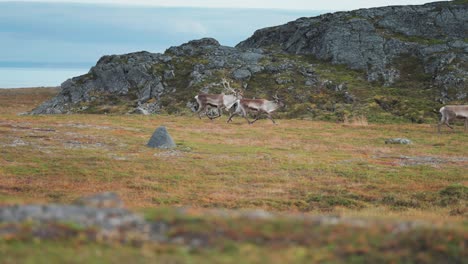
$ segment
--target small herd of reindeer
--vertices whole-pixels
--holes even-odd
[[[271,114],[279,108],[284,106],[284,103],[279,99],[277,95],[274,96],[274,101],[270,101],[265,99],[249,99],[243,98],[243,93],[239,90],[235,90],[230,87],[230,83],[225,79],[222,79],[222,84],[225,90],[227,90],[233,94],[210,94],[202,93],[195,96],[198,106],[197,113],[200,119],[202,112],[209,118],[212,120],[221,116],[223,108],[228,110],[235,106],[235,110],[230,115],[227,121],[229,123],[232,119],[234,115],[239,115],[245,118],[250,125],[257,121],[262,114],[265,114],[275,125],[276,123],[272,117]],[[468,105],[447,105],[440,108],[441,119],[437,126],[437,129],[440,134],[440,126],[445,125],[452,129],[454,128],[448,123],[458,118],[464,119],[464,127],[466,132],[468,125]],[[213,107],[217,108],[217,116],[212,116],[208,115],[208,107]],[[247,116],[248,113],[256,113],[255,117],[253,121],[250,121]]]
[[[235,90],[230,87],[230,83],[225,79],[222,79],[222,84],[225,89],[234,94],[208,94],[202,93],[195,96],[198,106],[197,112],[200,119],[202,112],[209,118],[212,120],[221,116],[223,108],[229,111],[234,105],[236,109],[232,112],[227,121],[229,123],[232,119],[234,115],[239,115],[245,118],[250,125],[257,121],[262,114],[265,114],[275,125],[276,123],[272,117],[271,114],[279,108],[284,106],[284,103],[279,99],[277,95],[274,96],[274,101],[270,101],[265,99],[249,99],[243,98],[243,92],[240,90]],[[208,107],[216,107],[218,115],[214,116],[208,115]],[[256,115],[253,121],[250,121],[247,116],[248,113],[255,113]]]

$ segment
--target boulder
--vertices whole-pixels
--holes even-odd
[[[147,144],[147,146],[152,148],[167,149],[171,149],[176,147],[176,145],[173,140],[172,138],[167,131],[166,127],[164,126],[159,126],[155,131]]]

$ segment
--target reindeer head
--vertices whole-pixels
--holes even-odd
[[[243,91],[240,89],[236,89],[235,91],[235,95],[238,99],[242,99],[244,95]]]
[[[236,98],[241,99],[243,96],[243,91],[239,89],[235,89],[231,88],[230,83],[231,82],[224,78],[223,78],[221,82],[225,90],[233,94]]]
[[[273,97],[275,103],[279,105],[280,109],[281,108],[285,106],[284,101],[284,100],[279,98],[277,93],[277,91]]]

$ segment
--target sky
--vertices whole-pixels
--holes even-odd
[[[189,1],[177,0],[88,0],[10,1],[0,0],[0,67],[77,67],[90,68],[102,55],[120,54],[144,50],[152,52],[162,52],[171,46],[180,45],[188,41],[205,37],[212,37],[218,40],[222,45],[233,46],[252,35],[256,29],[283,24],[301,17],[311,17],[328,12],[387,5],[422,4],[429,1],[409,0],[340,1],[334,0],[321,1],[309,0],[239,0],[235,1],[209,0],[193,0]]]
[[[83,3],[94,4],[96,3],[109,4],[151,6],[178,7],[197,7],[220,8],[255,8],[308,10],[339,10],[339,11],[382,6],[395,5],[423,4],[430,1],[416,0],[330,0],[325,1],[321,0],[235,0],[237,1],[229,0],[156,0],[25,0],[22,2],[41,2],[64,3]],[[0,2],[8,2],[5,0],[0,0]]]

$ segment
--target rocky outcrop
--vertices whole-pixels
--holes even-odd
[[[353,69],[366,70],[368,81],[377,81],[382,79],[386,85],[390,85],[400,78],[401,70],[397,66],[395,61],[402,57],[416,57],[424,66],[424,72],[432,76],[432,83],[440,87],[444,100],[463,99],[467,97],[466,79],[468,75],[468,5],[445,2],[436,2],[419,6],[393,6],[358,10],[349,12],[340,12],[309,18],[302,18],[284,25],[257,30],[252,37],[240,43],[236,47],[241,49],[252,48],[278,47],[283,51],[293,54],[313,55],[319,59],[331,62],[335,64],[345,64]]]
[[[184,89],[193,89],[193,94],[200,92],[194,88],[199,88],[199,84],[214,76],[215,71],[226,71],[231,79],[238,80],[246,80],[254,73],[263,69],[257,64],[263,56],[261,50],[251,51],[241,51],[235,48],[222,46],[214,39],[208,38],[191,41],[180,46],[169,48],[164,54],[144,52],[140,52],[121,55],[103,56],[87,74],[69,79],[62,84],[60,93],[54,98],[34,109],[30,114],[56,114],[78,112],[106,112],[106,109],[92,109],[94,107],[115,102],[115,104],[126,105],[125,109],[130,113],[139,113],[143,114],[156,113],[163,107],[163,96],[170,97]],[[223,86],[219,83],[213,83],[209,85],[219,89]],[[211,88],[204,86],[202,90],[206,92]],[[192,97],[183,99],[189,101]]]
[[[97,63],[87,74],[72,78],[62,83],[59,95],[43,104],[32,111],[32,114],[52,114],[74,112],[78,112],[87,109],[88,105],[79,105],[83,103],[97,101],[110,96],[124,96],[129,99],[139,102],[144,102],[152,98],[159,98],[165,89],[163,84],[164,78],[162,75],[153,73],[152,70],[153,65],[169,63],[172,58],[161,54],[154,54],[147,52],[138,52],[129,54],[121,55],[103,56]]]
[[[70,79],[64,82],[58,95],[31,111],[32,114],[95,113],[127,113],[131,114],[178,113],[196,109],[194,96],[200,92],[223,93],[222,78],[229,78],[234,88],[242,88],[246,97],[261,97],[271,99],[274,94],[279,94],[286,102],[285,116],[294,117],[305,116],[330,120],[340,120],[358,110],[365,114],[383,110],[416,122],[423,122],[427,116],[432,120],[436,114],[433,109],[439,108],[441,103],[452,101],[463,103],[467,100],[468,52],[468,5],[454,2],[437,2],[420,6],[395,6],[334,13],[308,18],[302,18],[284,25],[257,30],[253,36],[234,47],[222,46],[216,39],[208,38],[196,40],[167,49],[163,54],[158,53],[140,52],[102,57],[87,74]],[[400,87],[423,91],[425,103],[413,104],[414,94],[407,100],[377,94],[375,98],[358,97],[370,95],[362,87],[369,86],[369,81],[374,87],[389,86],[400,83]],[[349,74],[348,80],[337,74],[332,66],[340,63],[359,72],[359,76]],[[378,110],[372,102],[378,102]]]

